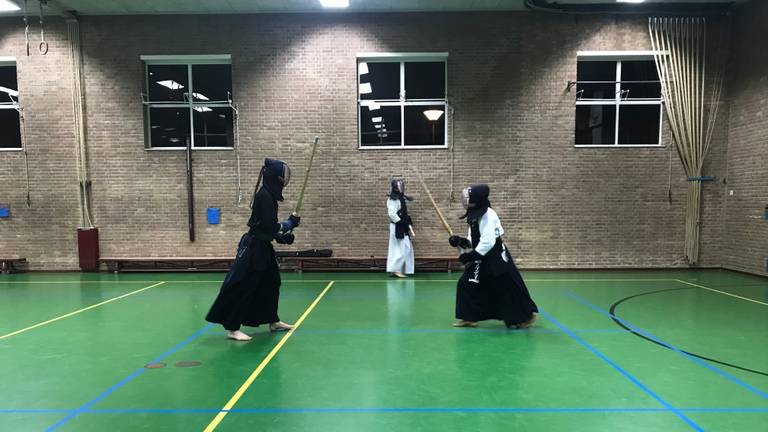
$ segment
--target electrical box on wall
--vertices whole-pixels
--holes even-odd
[[[208,224],[219,224],[220,222],[220,208],[207,208],[207,218]]]
[[[0,218],[9,218],[10,214],[10,209],[7,207],[0,207]]]

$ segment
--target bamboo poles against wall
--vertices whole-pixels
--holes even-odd
[[[674,139],[674,144],[688,179],[685,240],[685,256],[688,263],[694,265],[699,262],[701,214],[701,180],[704,161],[711,144],[723,87],[724,70],[722,58],[716,59],[711,78],[707,76],[707,25],[705,18],[685,17],[656,18],[652,16],[649,20],[649,31],[667,114]]]

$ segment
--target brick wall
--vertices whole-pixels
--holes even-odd
[[[418,255],[451,255],[446,237],[413,174],[421,172],[456,230],[463,230],[460,204],[449,202],[453,158],[455,198],[469,182],[488,182],[492,188],[491,199],[508,233],[504,236],[522,267],[683,267],[685,179],[678,157],[672,154],[672,202],[667,201],[670,149],[574,149],[574,96],[565,92],[565,83],[576,76],[577,50],[650,50],[645,18],[573,17],[519,13],[498,14],[462,13],[458,14],[360,14],[155,17],[84,17],[82,21],[86,81],[89,163],[93,180],[93,216],[100,229],[102,255],[192,256],[232,254],[249,214],[247,202],[264,156],[279,157],[292,164],[295,182],[288,188],[281,215],[293,207],[314,135],[322,137],[305,203],[296,248],[333,248],[337,256],[384,256],[387,245],[386,197],[390,175],[408,176],[408,191],[416,199],[410,207],[417,233],[415,248]],[[231,53],[235,99],[240,108],[241,153],[245,202],[237,206],[234,151],[194,152],[198,241],[189,244],[187,231],[184,151],[144,151],[141,101],[142,75],[141,54],[200,54]],[[450,150],[364,151],[357,150],[355,53],[363,52],[413,52],[449,51],[449,99],[455,109],[453,146]],[[15,212],[13,220],[0,222],[0,248],[27,255],[35,268],[72,268],[77,264],[72,240],[78,219],[74,161],[58,161],[71,175],[49,180],[50,171],[37,171],[37,187],[55,196],[65,217],[49,220]],[[724,193],[720,185],[704,186],[702,265],[719,265]],[[37,124],[64,123],[57,138],[41,131],[29,146],[74,156],[68,89],[55,110],[45,103],[39,108]],[[727,109],[705,172],[722,177],[725,172]],[[0,20],[1,50],[14,50],[19,57],[24,35],[19,23]],[[11,184],[14,201],[22,198],[17,155],[0,154],[0,164],[12,166],[12,174],[0,173]],[[222,225],[205,224],[205,207],[222,207]],[[54,46],[51,50],[62,59],[47,74],[68,72],[64,47]],[[44,72],[21,73],[22,87],[33,86]],[[48,245],[44,240],[55,234],[69,241]],[[39,65],[54,58],[34,59]],[[667,129],[664,143],[672,143]],[[63,76],[56,85],[69,84]],[[54,164],[46,157],[39,164]]]
[[[765,25],[768,20],[768,2],[753,0],[737,11],[735,18],[732,68],[730,72],[730,91],[732,95],[727,161],[728,177],[727,206],[725,210],[723,244],[723,264],[731,268],[767,274],[766,263],[768,256],[768,222],[763,218],[768,204],[768,57],[764,51],[754,51],[754,44],[767,39],[768,35]]]

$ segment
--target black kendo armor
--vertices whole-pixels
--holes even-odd
[[[406,235],[410,237],[410,231],[409,227],[412,226],[412,220],[408,213],[406,201],[412,200],[412,198],[404,194],[404,180],[396,180],[391,181],[391,191],[389,197],[394,200],[399,200],[401,207],[397,214],[401,221],[395,223],[395,237],[398,239],[403,239]]]

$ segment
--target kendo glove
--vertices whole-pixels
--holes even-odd
[[[299,226],[300,222],[300,217],[292,213],[287,220],[280,222],[282,232],[289,232]]]
[[[466,264],[470,262],[473,262],[482,260],[483,256],[481,255],[477,252],[473,250],[473,251],[466,253],[461,254],[459,257],[459,261],[464,264]]]
[[[471,246],[471,242],[466,238],[454,235],[450,236],[448,241],[451,247],[459,247],[463,249],[469,249],[473,246]]]
[[[295,239],[295,238],[294,234],[290,233],[278,233],[275,237],[276,242],[280,244],[285,244],[290,245],[294,243]]]

